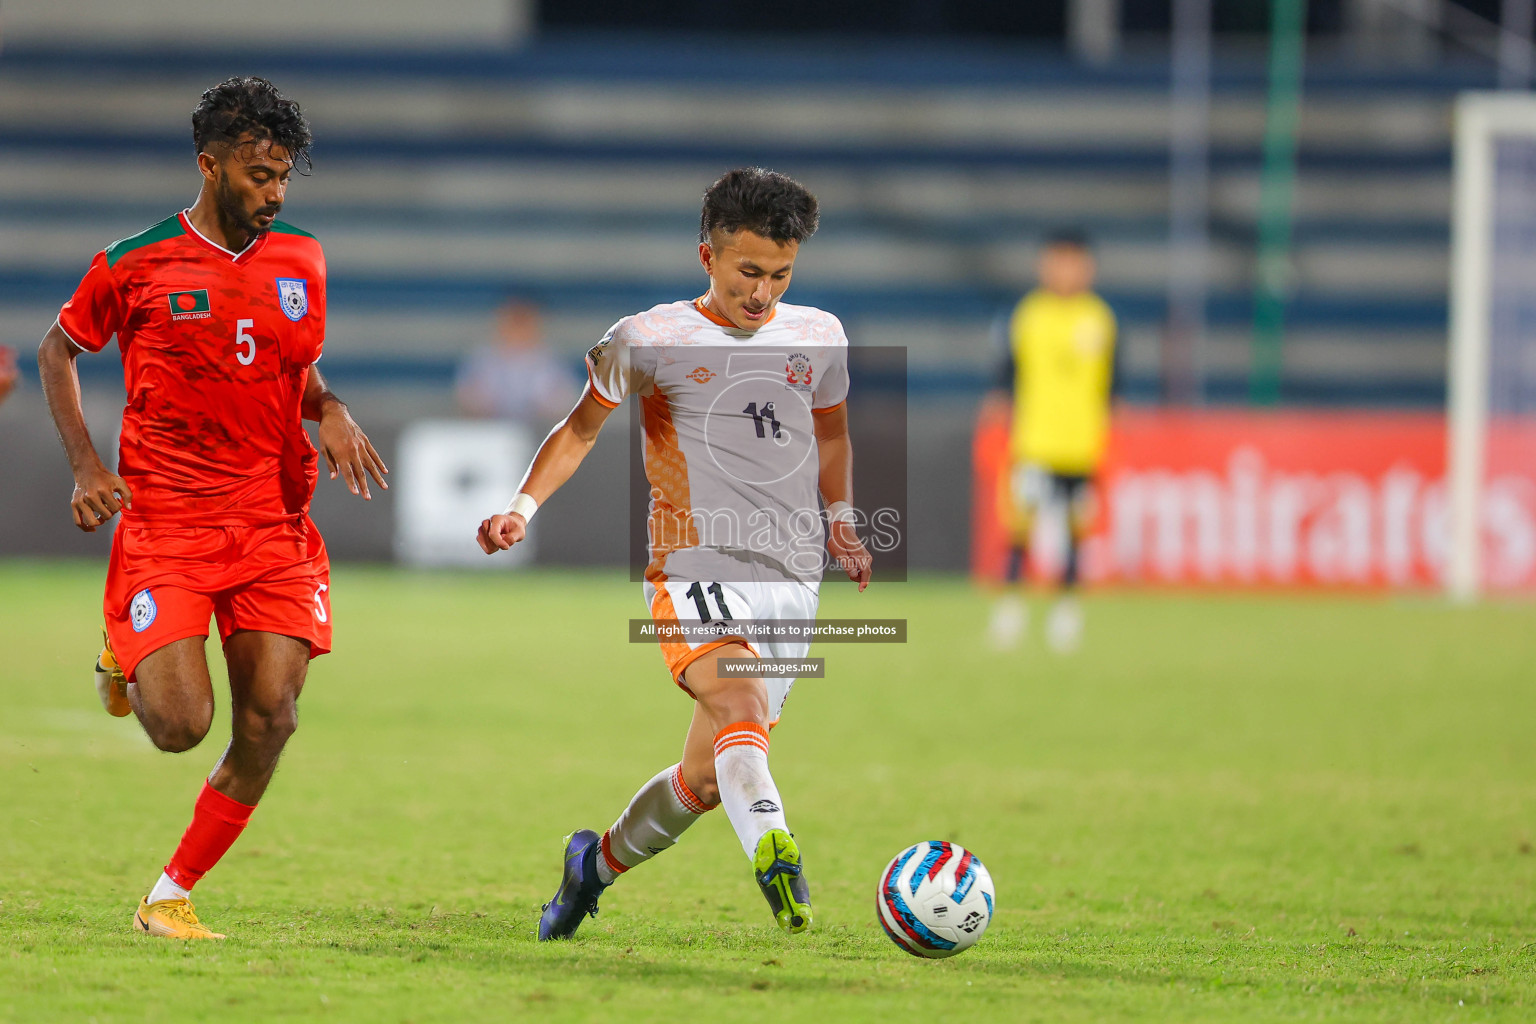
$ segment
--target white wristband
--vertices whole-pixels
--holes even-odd
[[[520,515],[529,523],[539,507],[538,502],[530,495],[525,492],[519,492],[509,504],[506,510],[507,515],[515,514]]]
[[[834,501],[826,507],[828,522],[833,523],[840,521],[855,525],[856,514],[851,505],[845,501]]]

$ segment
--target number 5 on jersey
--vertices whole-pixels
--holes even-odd
[[[237,331],[236,340],[237,344],[236,359],[242,365],[249,366],[254,362],[256,345],[254,337],[247,330],[254,327],[254,319],[239,319],[237,323]],[[240,351],[240,346],[245,346],[245,351]]]

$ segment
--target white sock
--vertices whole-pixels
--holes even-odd
[[[715,739],[715,767],[721,802],[749,859],[755,855],[758,840],[771,829],[787,829],[782,801],[768,767],[768,730],[763,726],[750,722],[738,722],[720,730]]]
[[[147,897],[149,903],[172,899],[185,899],[189,897],[190,890],[177,885],[168,875],[163,872]]]
[[[682,833],[711,808],[696,797],[683,780],[680,765],[675,765],[657,774],[638,791],[612,827],[603,835],[597,863],[598,876],[605,883],[612,883],[618,875],[675,845]]]

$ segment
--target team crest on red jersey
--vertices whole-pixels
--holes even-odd
[[[306,315],[308,310],[306,280],[302,279],[276,278],[281,309],[291,321],[298,321]]]
[[[812,390],[812,382],[813,370],[810,357],[802,353],[793,353],[788,356],[786,367],[786,386],[792,389],[806,391]]]

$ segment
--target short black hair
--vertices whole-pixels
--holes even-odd
[[[759,167],[733,169],[715,181],[704,193],[700,227],[700,242],[709,243],[714,230],[730,233],[747,230],[780,244],[791,241],[803,242],[816,232],[819,221],[819,205],[816,197],[798,182],[784,174]]]
[[[308,152],[313,140],[311,130],[297,103],[283,96],[269,80],[252,76],[232,77],[205,91],[192,114],[193,137],[196,151],[201,154],[212,144],[235,145],[248,136],[255,141],[266,139],[288,151],[296,168],[303,164],[302,174],[313,166]]]
[[[1076,249],[1085,252],[1091,252],[1093,247],[1091,237],[1084,229],[1077,227],[1059,227],[1048,232],[1044,240],[1044,248],[1052,248],[1059,247]]]

